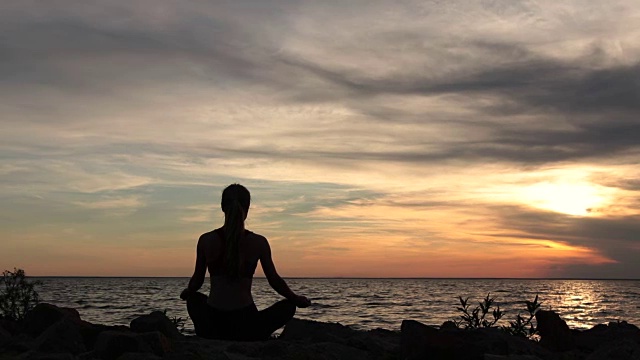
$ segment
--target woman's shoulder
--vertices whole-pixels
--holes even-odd
[[[247,236],[247,238],[249,238],[253,240],[263,241],[267,241],[266,237],[262,235],[249,230],[246,230]]]
[[[206,240],[220,238],[223,236],[221,234],[222,228],[218,228],[202,234],[199,238],[201,240]]]

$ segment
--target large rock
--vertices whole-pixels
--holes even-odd
[[[589,355],[585,360],[640,360],[640,344],[630,339],[622,339],[616,341],[608,342]]]
[[[107,331],[111,331],[120,332],[124,331],[126,332],[131,330],[125,326],[110,326],[98,324],[85,323],[78,328],[81,334],[86,348],[88,349],[92,349],[94,348],[99,335],[103,332]]]
[[[409,360],[414,359],[424,359],[427,355],[428,350],[425,344],[426,339],[436,336],[438,331],[435,327],[428,326],[417,321],[411,320],[403,320],[401,324],[401,351],[404,358]]]
[[[104,331],[98,335],[93,352],[98,358],[106,360],[114,360],[125,353],[134,352],[148,353],[152,352],[150,346],[145,343],[136,333],[120,331]]]
[[[304,346],[292,346],[288,352],[281,359],[293,360],[298,359],[321,360],[369,360],[379,358],[380,354],[370,353],[360,349],[337,343],[326,342],[310,344]],[[271,358],[275,360],[279,358]]]
[[[0,347],[4,344],[10,342],[12,338],[12,337],[11,333],[0,326]]]
[[[347,339],[352,337],[358,332],[350,328],[339,323],[325,323],[309,320],[303,320],[294,318],[287,323],[279,339],[290,341],[298,341],[303,340],[309,342],[333,342],[342,343],[347,341]]]
[[[35,338],[45,331],[46,329],[64,318],[78,324],[83,323],[77,310],[70,308],[63,308],[53,305],[45,303],[41,303],[37,305],[26,314],[23,324],[23,332],[27,333],[30,336]]]
[[[227,348],[232,344],[237,344],[241,346],[245,344],[249,345],[254,344],[250,342],[236,343],[227,341],[206,339],[195,336],[186,336],[174,342],[174,351],[163,356],[164,359],[169,360],[190,360],[188,359],[200,360],[204,359],[211,360],[228,360],[228,357],[224,353]]]
[[[78,329],[77,325],[71,322],[70,320],[63,318],[53,325],[49,327],[41,334],[36,338],[34,348],[40,352],[49,353],[65,353],[78,354],[86,351],[83,338]]]
[[[154,332],[149,332],[138,334],[138,338],[147,345],[150,350],[155,354],[159,356],[162,356],[172,351],[173,347],[172,342],[162,333],[158,331],[152,331]]]
[[[182,336],[172,321],[162,312],[158,311],[155,311],[147,315],[141,316],[131,321],[130,326],[131,330],[141,333],[148,332],[159,331],[167,337],[171,339],[176,339]]]
[[[259,357],[258,358],[266,357],[271,358],[283,358],[288,351],[289,344],[281,341],[268,340],[270,341],[242,342],[231,342],[225,347],[223,352],[226,354],[239,354],[253,358]]]
[[[584,352],[591,352],[597,349],[603,345],[610,342],[619,340],[626,339],[640,343],[640,329],[636,326],[623,321],[621,322],[612,322],[607,325],[603,324],[599,324],[590,329],[581,331],[573,331],[573,338],[574,336],[576,346]]]
[[[355,336],[347,343],[357,348],[362,349],[377,354],[399,354],[400,350],[400,333],[393,331],[382,329],[375,329],[364,332],[358,330]]]
[[[162,357],[166,360],[188,359],[235,360],[268,359],[276,360],[327,360],[331,359],[358,360],[393,359],[399,359],[399,333],[385,330],[358,331],[336,323],[330,324],[304,320],[292,320],[279,338],[262,341],[245,342],[203,339],[197,337],[187,336],[174,341],[174,350]]]
[[[0,317],[0,328],[7,332],[13,336],[19,333],[19,326],[18,322],[6,319],[1,319]]]
[[[21,360],[75,360],[75,358],[72,354],[68,353],[45,353],[34,351],[30,351],[24,353],[14,359]],[[14,358],[9,357],[10,360]]]
[[[397,353],[399,349],[400,337],[398,333],[386,330],[378,329],[367,331],[358,331],[338,323],[324,323],[310,320],[292,319],[286,326],[278,340],[317,344],[324,343],[339,344],[368,353],[370,358],[384,357],[391,353]]]
[[[287,342],[279,340],[268,340],[257,342],[229,342],[229,345],[221,352],[227,359],[236,360],[264,359],[281,360],[295,360],[299,359],[312,360],[364,360],[379,359],[382,354],[372,353],[345,344],[333,342]]]
[[[534,342],[526,339],[509,335],[497,328],[488,328],[471,330],[455,329],[439,329],[410,320],[404,320],[401,327],[402,334],[401,346],[403,359],[482,359],[487,355],[513,356],[518,355],[529,355],[543,359],[549,358],[550,353]]]
[[[534,355],[497,355],[485,354],[484,359],[485,360],[544,360]]]
[[[575,348],[575,344],[572,333],[565,321],[561,319],[559,315],[553,311],[539,310],[536,314],[537,328],[541,337],[540,344],[553,351],[567,351]]]
[[[152,353],[143,353],[127,352],[129,353],[125,353],[117,358],[117,360],[158,360],[162,359],[162,358]]]
[[[98,358],[107,360],[116,359],[127,353],[134,353],[138,354],[143,353],[158,356],[163,356],[173,350],[173,346],[170,340],[163,334],[157,331],[142,333],[136,333],[129,331],[118,331],[108,330],[100,333],[95,343],[93,350],[93,354]]]
[[[440,359],[463,360],[470,359],[479,360],[483,359],[484,352],[473,343],[465,340],[463,330],[449,331],[439,331],[434,327],[428,326],[413,320],[404,320],[401,325],[401,345],[403,357],[408,360],[429,359]],[[466,336],[472,333],[467,332]]]

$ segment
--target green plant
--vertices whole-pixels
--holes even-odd
[[[0,318],[17,321],[22,320],[27,312],[34,307],[39,301],[39,296],[34,286],[42,284],[38,281],[28,281],[25,274],[24,270],[14,268],[14,271],[5,270],[2,274],[2,284],[5,286],[0,285]]]
[[[163,312],[164,315],[168,317],[180,333],[184,333],[185,329],[185,325],[188,318],[176,317],[177,316],[169,317],[167,314],[169,309],[165,309]]]
[[[461,306],[456,309],[463,313],[460,316],[461,320],[457,321],[454,321],[457,327],[462,327],[466,329],[472,329],[493,327],[504,315],[499,306],[493,309],[494,299],[490,297],[490,292],[473,310],[469,311],[471,306],[469,303],[468,298],[463,299],[460,295],[459,298],[460,304]],[[493,319],[488,319],[487,316],[490,312]]]
[[[471,329],[494,327],[496,324],[504,315],[499,306],[493,308],[494,300],[489,293],[473,310],[467,298],[458,297],[461,306],[456,309],[461,312],[460,320],[454,322],[458,328]],[[532,322],[538,310],[540,310],[541,304],[538,300],[538,294],[533,301],[524,301],[528,315],[523,316],[522,313],[518,313],[514,321],[509,321],[509,326],[501,326],[502,330],[512,335],[526,338],[536,340],[538,335],[537,326]],[[488,314],[492,315],[493,319],[487,319]]]
[[[527,307],[528,317],[524,316],[524,318],[521,313],[518,313],[515,321],[510,321],[510,326],[503,326],[502,329],[512,335],[529,338],[535,338],[538,332],[537,327],[533,324],[532,320],[534,319],[536,312],[540,309],[541,305],[538,301],[538,294],[533,301],[525,301],[526,307]]]

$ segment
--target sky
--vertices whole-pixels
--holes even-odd
[[[284,277],[495,277],[640,278],[640,9],[637,0],[587,1],[456,0],[398,1],[356,0],[348,1],[270,0],[238,1],[2,1],[0,8],[0,268],[24,268],[28,275],[129,276],[191,276],[198,236],[221,225],[220,195],[225,185],[238,182],[253,192],[247,227],[269,238],[278,272]]]

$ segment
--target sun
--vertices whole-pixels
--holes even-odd
[[[542,182],[529,186],[525,188],[524,193],[526,203],[535,207],[569,215],[580,216],[586,216],[595,214],[596,210],[600,208],[608,202],[609,197],[604,187],[592,184],[586,182],[582,183]]]

